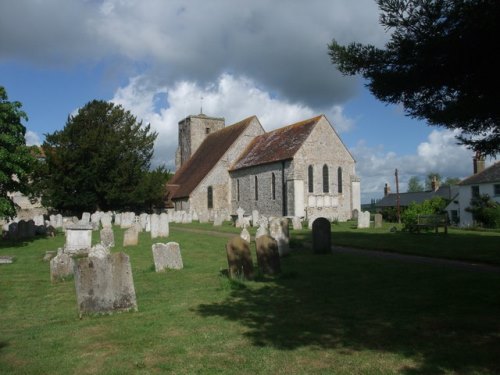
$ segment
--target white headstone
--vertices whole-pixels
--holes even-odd
[[[259,214],[258,210],[253,210],[252,213],[252,226],[254,226],[254,227],[258,226],[259,218]]]
[[[256,239],[262,236],[270,234],[269,233],[267,229],[264,225],[260,225],[258,229],[257,230],[255,237]]]
[[[162,212],[159,217],[159,236],[162,237],[168,237],[169,235],[169,226],[168,215],[164,212]]]
[[[70,254],[83,252],[91,248],[92,236],[92,226],[89,224],[72,224],[66,226],[66,232],[65,230],[66,240],[64,250],[65,252]]]
[[[74,262],[72,257],[68,254],[63,252],[60,248],[57,255],[50,260],[50,271],[51,281],[53,282],[61,280],[73,274]]]
[[[160,218],[158,214],[152,214],[150,217],[150,227],[151,237],[152,239],[156,238],[160,236]]]
[[[300,230],[302,229],[302,225],[301,220],[299,217],[293,217],[292,220],[292,226],[294,230]]]
[[[157,243],[152,245],[152,249],[156,272],[162,271],[166,269],[183,269],[183,263],[179,244],[174,242],[170,242],[165,244],[161,243]]]
[[[370,226],[370,212],[368,211],[362,211],[358,216],[358,228],[369,228]]]
[[[276,240],[278,244],[278,249],[280,256],[286,255],[290,252],[289,245],[289,236],[288,223],[288,219],[284,218],[273,218],[270,222],[269,228],[270,236]]]
[[[246,242],[250,242],[251,239],[250,234],[246,228],[247,227],[243,227],[243,229],[240,235],[240,237],[246,241]]]

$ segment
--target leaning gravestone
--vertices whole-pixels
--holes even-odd
[[[126,311],[133,310],[137,311],[137,306],[136,297],[129,256],[122,252],[110,254],[103,258],[93,257],[87,257],[76,259],[74,268],[77,303],[80,317],[86,314],[111,313],[118,311]]]
[[[165,244],[161,243],[157,243],[152,245],[152,249],[155,267],[156,272],[160,272],[166,269],[183,269],[183,263],[179,244],[175,242],[170,242]]]
[[[358,218],[358,228],[369,228],[370,224],[370,212],[368,211],[363,211],[359,213]]]
[[[153,239],[159,237],[160,229],[160,219],[159,215],[155,214],[152,214],[150,218],[150,230],[151,238]]]
[[[228,264],[228,272],[230,278],[238,278],[253,279],[254,275],[253,264],[251,256],[249,243],[238,236],[235,236],[230,239],[226,245],[226,249]]]
[[[124,247],[129,246],[133,246],[138,245],[138,236],[139,234],[137,229],[136,226],[133,226],[129,228],[124,232],[123,245]]]
[[[114,235],[112,228],[108,227],[104,227],[100,232],[100,242],[106,247],[110,248],[115,246]]]
[[[313,222],[312,226],[313,252],[318,254],[322,254],[331,252],[331,225],[328,219],[320,217]]]
[[[66,226],[66,240],[64,250],[66,253],[73,254],[85,252],[86,250],[90,249],[91,245],[92,235],[92,226],[89,224],[72,224]]]
[[[257,260],[258,266],[262,274],[276,274],[281,271],[280,264],[280,259],[277,241],[271,237],[267,235],[263,235],[256,239],[256,250]]]
[[[72,257],[68,254],[64,253],[62,249],[58,249],[58,253],[55,257],[50,260],[50,271],[51,281],[54,282],[60,281],[72,275],[74,271],[74,261]]]
[[[277,242],[280,256],[284,256],[290,252],[289,245],[289,238],[288,219],[284,218],[273,218],[270,222],[269,228],[270,236],[274,238]]]
[[[374,227],[377,228],[382,228],[383,219],[381,214],[378,213],[374,215]]]

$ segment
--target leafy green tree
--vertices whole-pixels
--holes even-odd
[[[472,198],[470,202],[470,206],[464,209],[469,212],[472,213],[474,221],[481,226],[488,228],[500,228],[500,204],[491,199],[487,194]]]
[[[401,220],[405,227],[405,228],[409,228],[417,223],[418,215],[428,215],[443,214],[447,203],[443,198],[439,197],[434,197],[419,204],[412,202],[404,211],[401,216]]]
[[[442,178],[440,174],[436,172],[431,172],[426,176],[425,185],[425,190],[428,191],[432,190],[432,185],[434,179],[438,185],[440,185],[442,180]]]
[[[500,23],[497,18],[500,13],[500,0],[377,0],[381,12],[380,23],[392,33],[384,48],[354,43],[344,46],[333,40],[329,47],[329,55],[340,71],[347,75],[361,74],[367,81],[367,87],[377,99],[387,103],[403,105],[407,115],[419,119],[426,119],[429,124],[462,130],[458,139],[469,147],[486,155],[494,155],[500,151],[500,110],[497,80],[492,79],[500,61],[492,55],[492,47],[500,45]]]
[[[9,192],[20,192],[26,195],[32,195],[34,192],[30,184],[30,177],[36,167],[37,162],[30,149],[25,143],[25,137],[26,129],[20,121],[27,120],[27,116],[25,112],[21,110],[22,104],[17,101],[9,102],[5,88],[0,85],[0,218],[14,217],[16,213],[15,205],[8,195]]]
[[[136,200],[136,208],[144,211],[151,212],[156,208],[164,207],[166,200],[166,185],[168,181],[172,176],[171,172],[163,166],[159,166],[155,170],[144,172],[141,183],[136,191],[137,195]]]
[[[416,176],[411,176],[408,182],[408,187],[407,192],[420,192],[424,191],[424,187],[423,186],[420,182],[419,178]]]
[[[128,111],[116,104],[94,100],[82,107],[75,116],[69,116],[64,129],[47,135],[43,146],[46,156],[47,174],[45,180],[44,204],[57,209],[77,213],[99,209],[104,210],[134,209],[144,203],[146,191],[142,184],[144,175],[148,171],[153,153],[153,148],[157,133],[150,131],[150,125],[143,125]]]

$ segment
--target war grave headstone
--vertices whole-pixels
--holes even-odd
[[[278,244],[276,240],[268,235],[264,235],[256,238],[256,253],[258,266],[260,270],[263,274],[268,274],[272,275],[281,272],[280,257],[278,248]]]
[[[363,211],[359,213],[358,218],[358,225],[357,227],[361,229],[362,228],[369,228],[370,226],[370,212],[368,211]]]
[[[95,257],[87,257],[75,259],[74,273],[75,277],[75,285],[79,315],[81,317],[86,314],[90,314],[111,313],[121,311],[137,310],[137,304],[131,266],[129,256],[122,252],[110,254],[103,258]]]
[[[374,215],[374,228],[382,228],[383,219],[382,214],[377,213],[377,214]]]
[[[253,279],[254,275],[253,265],[251,256],[249,243],[238,236],[234,236],[226,243],[226,251],[228,263],[228,273],[230,278],[238,278]]]
[[[153,256],[155,267],[156,272],[160,272],[166,269],[183,269],[183,263],[179,244],[175,242],[169,242],[165,244],[161,243],[152,244],[152,248]]]
[[[329,220],[323,217],[319,217],[313,222],[312,229],[313,248],[313,252],[319,254],[323,254],[331,252],[331,225]]]
[[[288,219],[284,218],[274,218],[270,221],[269,228],[270,236],[274,238],[277,242],[280,256],[284,256],[290,252],[289,243],[289,236]]]
[[[66,235],[66,241],[64,247],[64,252],[71,254],[86,252],[91,247],[92,235],[92,226],[89,224],[72,224],[66,226],[65,237]]]

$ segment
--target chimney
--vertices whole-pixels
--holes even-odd
[[[386,183],[384,187],[384,197],[391,193],[390,187],[388,183]]]
[[[483,155],[479,152],[477,151],[473,159],[473,170],[474,174],[476,174],[482,172],[485,168],[485,159]]]
[[[434,176],[431,182],[431,188],[433,191],[437,191],[439,187],[439,182],[436,177],[437,176]]]

